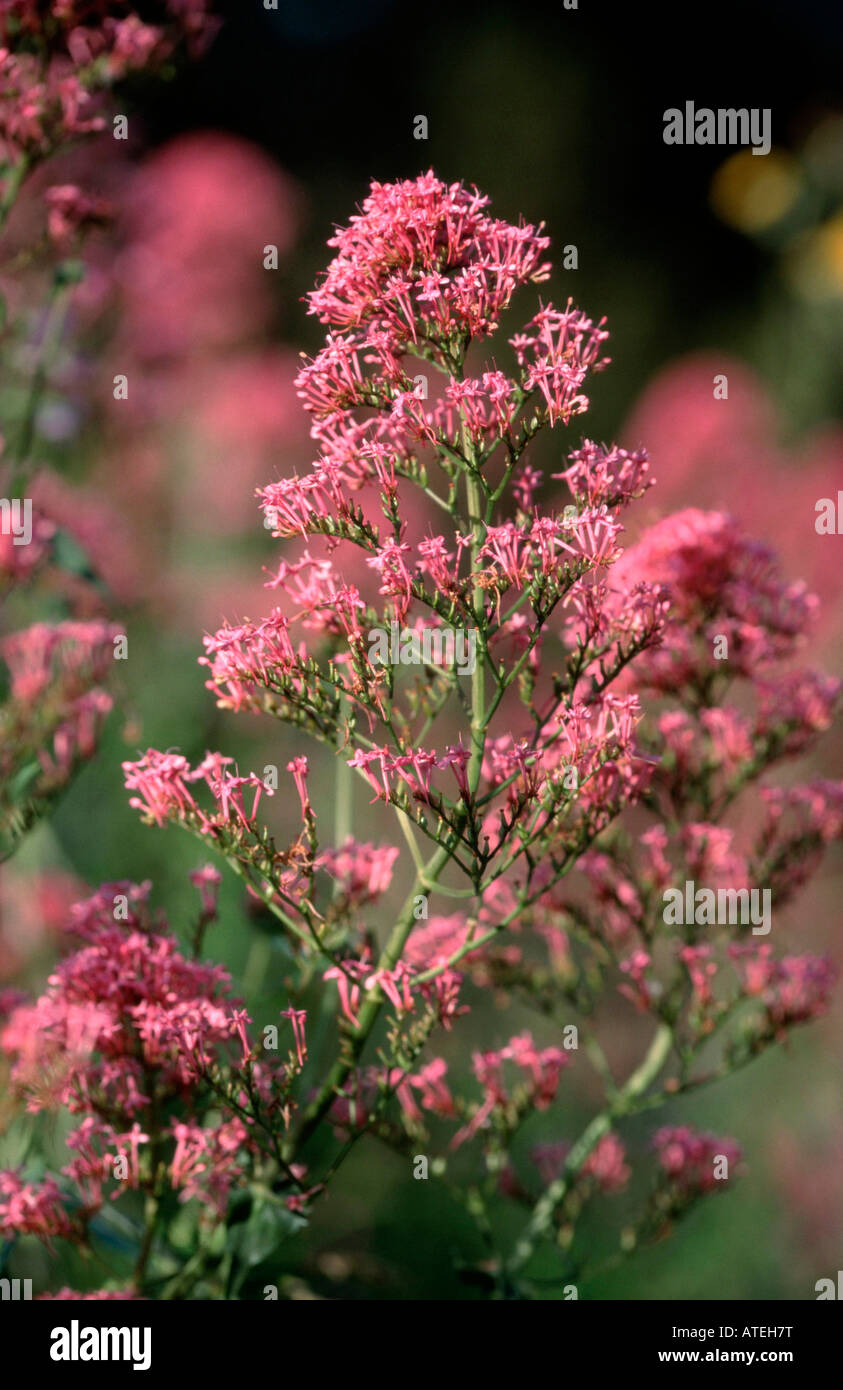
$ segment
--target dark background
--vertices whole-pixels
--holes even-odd
[[[302,256],[312,274],[322,266],[324,237],[341,209],[360,201],[372,177],[384,182],[432,166],[442,178],[473,182],[490,195],[498,215],[546,221],[556,247],[573,242],[579,248],[577,299],[596,313],[611,311],[614,353],[627,365],[601,383],[597,422],[611,432],[655,365],[692,348],[736,344],[764,289],[769,270],[769,246],[738,235],[715,217],[706,199],[710,178],[723,159],[723,148],[663,144],[663,111],[672,106],[772,108],[773,145],[792,149],[822,115],[840,105],[843,9],[830,0],[736,0],[726,5],[582,2],[575,11],[556,3],[395,3],[390,0],[280,2],[277,13],[241,1],[221,6],[227,25],[208,57],[159,93],[145,115],[153,142],[208,125],[242,135],[268,150],[307,190],[310,214]],[[316,324],[302,321],[291,326],[297,341],[317,342]],[[413,117],[428,116],[429,140],[413,139]],[[807,425],[813,405],[792,402]]]

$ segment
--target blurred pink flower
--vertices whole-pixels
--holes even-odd
[[[665,515],[679,507],[725,508],[755,536],[775,545],[788,572],[800,575],[821,598],[823,629],[840,631],[840,590],[835,563],[830,563],[829,540],[815,533],[815,502],[822,497],[836,497],[843,466],[843,429],[830,423],[790,448],[781,441],[787,426],[765,384],[749,367],[724,353],[695,354],[672,363],[655,376],[636,404],[623,432],[630,440],[646,439],[658,485],[631,520],[632,534],[650,518]],[[715,399],[714,377],[727,376],[728,399]]]
[[[12,976],[40,946],[49,934],[60,931],[68,918],[71,906],[85,890],[83,884],[75,875],[63,871],[49,870],[26,875],[6,867],[0,875],[0,979]]]
[[[270,273],[263,266],[264,245],[275,244],[281,256],[289,250],[298,229],[300,196],[290,180],[257,148],[230,135],[202,132],[179,137],[151,155],[132,180],[127,197],[124,229],[126,245],[115,266],[124,301],[123,342],[142,361],[153,362],[235,344],[269,324],[273,310]]]
[[[782,1130],[774,1138],[771,1151],[773,1179],[786,1203],[786,1215],[801,1245],[810,1268],[822,1272],[836,1270],[840,1252],[839,1215],[843,1210],[843,1126],[838,1123],[822,1144],[813,1141],[806,1143],[789,1131]]]

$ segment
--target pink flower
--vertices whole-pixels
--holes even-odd
[[[429,750],[418,749],[411,753],[395,755],[387,748],[366,751],[360,750],[347,762],[350,767],[362,769],[376,794],[375,799],[398,800],[399,793],[389,780],[396,775],[409,786],[412,796],[419,801],[429,801],[431,794],[431,777],[434,770],[439,764],[435,753]],[[380,781],[372,770],[374,765],[380,765]]]
[[[180,1190],[181,1200],[185,1202],[194,1198],[206,1205],[220,1218],[224,1214],[231,1187],[241,1173],[240,1151],[247,1142],[248,1130],[239,1118],[226,1121],[214,1128],[203,1128],[193,1124],[175,1123],[172,1130],[176,1143],[169,1176],[173,1187]]]
[[[325,971],[322,978],[327,981],[332,979],[336,982],[342,1013],[355,1030],[360,1025],[357,1014],[360,998],[360,985],[369,972],[370,967],[366,959],[368,952],[364,952],[364,958],[358,961],[352,960],[344,960],[341,965],[334,966]]]
[[[414,1006],[411,991],[412,975],[406,964],[400,962],[394,969],[383,969],[375,972],[365,980],[365,989],[370,990],[378,986],[399,1015],[412,1011]]]
[[[287,770],[292,773],[301,804],[302,816],[306,819],[311,812],[311,808],[307,790],[306,780],[308,771],[308,761],[306,757],[298,756],[288,763]]]
[[[705,1014],[714,999],[711,989],[711,981],[716,976],[718,968],[717,962],[711,959],[712,949],[706,945],[686,946],[679,952],[679,957],[687,969],[691,982],[695,1005]]]
[[[823,1015],[827,1008],[831,991],[839,973],[829,958],[809,954],[789,955],[777,960],[772,957],[771,947],[765,943],[759,947],[732,945],[728,951],[740,974],[744,991],[748,996],[759,996],[764,1005],[769,1027],[776,1036],[783,1036],[787,1028],[810,1021]]]
[[[70,1238],[74,1233],[73,1222],[64,1207],[61,1194],[54,1180],[48,1177],[41,1184],[27,1183],[16,1173],[0,1170],[0,1235],[6,1240],[21,1235],[34,1235],[48,1241],[55,1236]]]
[[[517,285],[547,277],[547,266],[539,260],[549,242],[531,227],[515,228],[494,220],[484,212],[488,199],[455,183],[447,187],[430,172],[417,178],[390,185],[374,184],[359,213],[328,242],[338,251],[318,290],[309,295],[310,310],[324,323],[347,330],[376,319],[399,343],[413,334],[412,323],[417,318],[439,329],[464,322],[475,337],[491,332]],[[401,274],[411,268],[422,273],[413,307],[409,304],[407,280]],[[455,274],[442,273],[449,266],[459,267]]]
[[[688,1127],[664,1127],[655,1134],[653,1141],[661,1166],[670,1183],[685,1198],[696,1196],[716,1190],[727,1181],[726,1172],[717,1175],[715,1168],[722,1159],[726,1160],[729,1181],[733,1175],[732,1170],[742,1157],[742,1151],[734,1140],[721,1138],[711,1134],[697,1132]]]
[[[381,580],[380,593],[391,597],[395,600],[395,612],[397,621],[403,622],[410,604],[412,593],[412,580],[403,557],[410,552],[410,546],[390,541],[374,556],[367,561],[368,565],[377,570]]]
[[[816,499],[835,496],[843,446],[839,425],[827,424],[807,435],[794,431],[770,388],[746,363],[718,348],[716,352],[687,355],[669,363],[654,376],[635,406],[626,428],[629,438],[646,440],[652,457],[660,461],[658,491],[650,496],[662,515],[688,505],[689,499],[702,508],[722,507],[724,495],[729,497],[729,509],[740,524],[778,548],[790,573],[804,575],[823,601],[821,624],[827,636],[840,624],[839,589],[824,539],[812,532]],[[728,380],[728,406],[712,391],[712,380],[722,373]],[[798,515],[809,519],[805,528],[788,524],[787,519]],[[796,444],[784,448],[781,440],[798,435]]]
[[[391,846],[377,847],[369,843],[359,843],[349,836],[340,848],[324,850],[315,861],[317,867],[322,868],[334,878],[352,905],[361,906],[372,904],[387,890],[391,882],[393,866],[399,855],[399,850]]]
[[[451,1118],[456,1113],[453,1098],[445,1080],[447,1072],[447,1063],[441,1058],[434,1058],[417,1072],[407,1078],[410,1085],[420,1092],[420,1096],[422,1108],[442,1117]]]
[[[730,828],[704,823],[691,823],[682,828],[682,845],[691,877],[710,887],[741,887],[747,883],[747,872],[745,860],[734,849],[734,833]]]
[[[74,185],[62,185],[49,188],[44,196],[48,211],[48,233],[53,242],[60,246],[70,241],[77,232],[90,226],[102,223],[108,220],[112,214],[111,206],[102,199],[90,196]]]
[[[756,734],[771,744],[773,750],[780,755],[793,756],[804,752],[816,742],[817,736],[830,728],[843,684],[838,680],[816,671],[797,671],[775,680],[757,680],[756,687],[759,698],[759,710],[756,725]]]
[[[590,370],[598,371],[607,365],[610,359],[600,356],[602,345],[608,337],[602,321],[596,325],[569,301],[565,311],[558,311],[549,306],[542,308],[521,334],[511,341],[524,372],[524,388],[530,392],[538,390],[544,399],[548,421],[552,427],[560,418],[566,425],[573,414],[581,413],[588,408],[588,399],[580,390]]]
[[[595,1179],[600,1191],[607,1194],[623,1191],[632,1172],[625,1161],[625,1149],[619,1138],[614,1133],[610,1132],[601,1137],[580,1168],[581,1176]],[[538,1171],[544,1184],[548,1185],[560,1176],[571,1147],[568,1143],[562,1142],[538,1145],[531,1150],[530,1156]]]
[[[115,268],[123,304],[122,349],[148,364],[239,344],[260,332],[272,314],[263,266],[254,237],[256,225],[272,227],[272,239],[282,257],[291,247],[297,227],[299,195],[289,180],[255,146],[225,133],[202,131],[182,135],[149,154],[131,182],[126,207],[126,244]],[[236,185],[240,195],[233,199],[227,191]]]
[[[736,522],[722,513],[688,509],[654,525],[636,546],[627,551],[616,570],[621,580],[657,580],[670,586],[671,618],[668,641],[641,659],[637,666],[638,674],[657,690],[678,690],[689,682],[694,684],[711,676],[714,638],[727,638],[729,674],[753,675],[758,667],[792,654],[803,631],[814,621],[818,602],[802,584],[783,581],[772,551],[745,536]]]
[[[208,753],[194,770],[182,755],[149,749],[139,760],[122,764],[127,789],[139,792],[128,803],[160,826],[173,819],[212,837],[223,827],[236,835],[254,831],[257,811],[262,794],[273,795],[273,789],[254,773],[243,776],[234,775],[227,770],[233,759],[218,753]],[[209,816],[194,798],[189,785],[204,781],[214,800],[214,810]],[[250,808],[245,805],[243,793],[246,788],[255,790]]]
[[[570,454],[570,465],[564,472],[551,475],[556,479],[564,479],[575,497],[594,509],[602,505],[613,506],[624,505],[634,498],[640,497],[655,481],[649,477],[649,460],[645,450],[630,453],[613,445],[609,450],[586,439],[581,447]]]
[[[647,973],[652,962],[649,954],[643,950],[637,950],[627,959],[620,963],[620,971],[629,977],[631,984],[623,984],[618,987],[620,992],[630,999],[640,1012],[648,1012],[652,1006],[655,996],[652,981],[647,978]]]
[[[305,1030],[307,1015],[307,1010],[297,1010],[291,1006],[286,1011],[282,1011],[282,1016],[290,1019],[293,1031],[297,1060],[300,1067],[302,1067],[307,1057],[307,1048]]]
[[[202,911],[206,916],[215,917],[217,909],[218,890],[223,877],[213,865],[205,865],[200,869],[190,872],[188,876],[192,884],[199,889]]]
[[[136,1120],[132,1126],[131,1130],[124,1134],[115,1136],[115,1145],[118,1155],[127,1162],[128,1168],[126,1179],[130,1187],[138,1187],[140,1182],[139,1157],[140,1145],[149,1143],[150,1136],[143,1132],[139,1124]]]
[[[92,1095],[99,1095],[101,1109],[110,1105],[116,1114],[138,1115],[150,1101],[146,1091],[152,1071],[158,1069],[161,1094],[179,1092],[216,1058],[232,1034],[233,1010],[226,998],[228,978],[224,970],[182,957],[173,938],[154,929],[143,905],[145,894],[131,891],[138,910],[124,921],[114,915],[120,897],[110,892],[125,885],[109,885],[75,913],[74,924],[86,942],[81,949],[60,962],[38,1001],[14,1011],[0,1036],[4,1050],[14,1057],[12,1081],[30,1096],[30,1109],[63,1102],[74,1112],[87,1109]]]
[[[602,1136],[583,1164],[582,1171],[584,1175],[594,1178],[603,1193],[613,1193],[621,1191],[627,1184],[631,1171],[625,1160],[625,1149],[618,1137],[611,1132]]]

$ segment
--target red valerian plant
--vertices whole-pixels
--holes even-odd
[[[123,766],[132,804],[151,825],[177,824],[220,853],[277,923],[290,953],[287,1060],[254,1037],[220,970],[197,959],[215,910],[215,871],[197,872],[203,906],[187,958],[145,908],[146,886],[105,885],[70,923],[87,944],[62,964],[39,1001],[12,1010],[2,1039],[30,1107],[59,1102],[84,1118],[70,1140],[78,1155],[64,1172],[79,1191],[9,1173],[0,1180],[0,1230],[87,1242],[118,1157],[124,1184],[145,1194],[132,1291],[142,1297],[234,1296],[335,1181],[352,1146],[369,1134],[416,1162],[422,1156],[474,1218],[486,1256],[470,1277],[495,1297],[532,1296],[552,1237],[554,1282],[569,1289],[590,1266],[580,1218],[590,1202],[654,1175],[616,1251],[658,1238],[700,1197],[730,1184],[742,1158],[736,1142],[681,1126],[661,1127],[635,1154],[617,1131],[626,1120],[731,1071],[824,1009],[834,974],[828,961],[757,944],[746,919],[666,921],[664,891],[692,883],[733,893],[770,890],[777,911],[843,829],[842,784],[757,785],[775,763],[805,752],[829,724],[838,686],[822,676],[785,669],[816,607],[804,588],[782,579],[773,556],[719,513],[686,512],[658,525],[632,550],[621,549],[623,511],[652,485],[647,453],[581,441],[548,488],[530,444],[588,409],[587,379],[606,365],[606,328],[573,307],[542,304],[520,331],[501,342],[500,321],[517,290],[549,278],[543,229],[496,220],[481,193],[429,174],[372,189],[358,214],[330,240],[336,255],[309,302],[327,337],[296,383],[319,454],[308,473],[268,483],[259,495],[267,527],[286,547],[269,585],[280,601],[265,620],[227,625],[204,642],[208,685],[221,708],[274,716],[323,746],[393,813],[407,850],[405,905],[378,930],[375,913],[402,861],[397,846],[324,839],[303,753],[286,767],[302,813],[299,835],[280,848],[261,814],[279,784],[211,751],[196,767],[177,751],[150,750]],[[578,1136],[522,1147],[538,1111],[544,1131],[581,1055],[599,1078],[604,1099]],[[462,1018],[492,994],[534,1007],[536,1031],[518,1030],[458,1063]],[[616,1076],[610,1037],[620,1009],[649,1016],[648,1039],[629,1074]],[[337,1004],[332,1038],[308,1039],[307,1017],[318,993]],[[174,1214],[180,1195],[203,1204],[189,1252]],[[441,517],[441,527],[414,535],[414,496]],[[511,1204],[524,1212],[520,1234],[512,1232]],[[307,549],[311,536],[327,541],[328,556]]]
[[[0,525],[0,604],[12,599],[14,615],[47,609],[51,619],[0,636],[0,862],[14,853],[23,835],[47,812],[77,770],[93,754],[113,697],[103,688],[122,633],[105,615],[108,595],[83,550],[32,497],[30,486],[39,444],[38,423],[73,294],[85,272],[81,261],[62,258],[76,249],[83,232],[110,215],[104,203],[84,189],[64,184],[41,188],[43,200],[35,226],[30,225],[27,248],[2,257],[5,402],[0,448],[2,503]],[[165,0],[145,6],[143,21],[125,0],[0,0],[0,230],[16,206],[27,179],[80,139],[108,128],[107,91],[129,75],[157,69],[183,51],[194,55],[208,44],[218,28],[206,0]],[[44,308],[15,304],[21,272],[46,260],[53,270]],[[7,295],[18,312],[9,322]]]
[[[56,793],[64,789],[76,768],[93,755],[101,726],[112,706],[112,696],[101,686],[112,664],[117,628],[102,620],[84,622],[70,620],[54,624],[40,623],[0,638],[0,660],[7,687],[0,709],[0,862],[13,853],[22,835],[46,811]]]
[[[15,0],[1,0],[0,17],[0,143],[4,156],[14,161],[12,178],[16,188],[32,160],[40,159],[71,138],[104,129],[105,121],[98,94],[129,74],[162,64],[182,45],[195,52],[207,44],[216,29],[207,0],[158,0],[145,7],[152,22],[143,21],[126,0]],[[52,206],[61,208],[61,218],[80,223],[92,211],[86,196],[68,197],[68,190],[61,190],[66,196],[51,199]]]

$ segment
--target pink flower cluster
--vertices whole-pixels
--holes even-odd
[[[359,843],[349,836],[342,845],[334,849],[326,849],[317,857],[316,866],[328,873],[341,890],[349,905],[358,908],[373,904],[386,892],[392,879],[393,867],[399,856],[399,850],[391,846],[375,846],[369,843]]]
[[[0,659],[7,669],[8,695],[0,707],[0,803],[3,833],[13,843],[19,828],[36,816],[47,798],[64,787],[78,764],[94,754],[104,720],[112,708],[112,698],[101,685],[112,665],[117,628],[102,620],[84,622],[70,620],[59,624],[38,623],[0,639]]]
[[[529,1031],[512,1038],[506,1046],[496,1051],[473,1054],[474,1073],[483,1090],[483,1101],[474,1107],[474,1112],[468,1122],[452,1137],[451,1146],[455,1150],[490,1125],[496,1116],[513,1123],[513,1111],[547,1108],[555,1098],[562,1071],[570,1062],[569,1054],[557,1047],[538,1048]],[[521,1074],[521,1085],[512,1090],[507,1082],[503,1067],[509,1061]]]
[[[668,586],[671,602],[671,618],[664,643],[636,665],[636,678],[658,691],[673,692],[697,687],[711,677],[715,638],[726,638],[729,673],[751,677],[762,667],[791,655],[815,618],[818,603],[801,582],[789,583],[781,578],[774,553],[768,547],[749,538],[735,521],[721,513],[686,509],[654,525],[624,557],[616,572],[626,580],[655,582]]]
[[[26,1182],[15,1172],[0,1171],[0,1234],[5,1240],[17,1235],[34,1235],[47,1240],[53,1237],[70,1235],[73,1229],[71,1220],[64,1208],[61,1192],[53,1179],[48,1178],[39,1184]]]
[[[151,1104],[150,1083],[154,1076],[156,1099],[187,1093],[197,1077],[235,1033],[233,1009],[225,997],[229,980],[223,968],[185,959],[173,938],[155,929],[146,906],[151,884],[105,883],[94,896],[74,907],[68,929],[86,944],[59,963],[38,1001],[14,1011],[2,1032],[2,1048],[15,1059],[11,1079],[27,1093],[29,1109],[38,1110],[49,1104],[65,1104],[74,1114],[94,1108],[99,1113],[137,1115]]]
[[[0,533],[0,594],[13,587],[18,587],[31,582],[37,572],[50,560],[56,528],[54,524],[39,507],[32,507],[32,536],[28,545],[17,545],[13,534]],[[2,453],[2,439],[0,439],[0,453]]]
[[[234,759],[211,751],[194,769],[183,755],[176,753],[161,753],[151,749],[135,762],[128,761],[123,764],[126,787],[138,794],[130,799],[130,805],[142,812],[147,821],[161,826],[172,820],[184,823],[213,838],[224,827],[247,831],[254,829],[257,811],[262,795],[273,795],[273,789],[254,773],[243,776],[230,772]],[[204,783],[209,790],[214,804],[210,814],[201,808],[190,788],[197,783]],[[255,792],[248,802],[244,798],[249,791]]]
[[[81,1119],[66,1139],[73,1156],[61,1171],[77,1194],[71,1198],[52,1177],[35,1185],[14,1172],[0,1172],[0,1234],[84,1239],[88,1221],[109,1196],[116,1201],[125,1190],[159,1191],[162,1160],[168,1183],[185,1202],[195,1197],[219,1216],[224,1213],[232,1185],[242,1182],[255,1151],[258,1108],[273,1114],[305,1060],[304,1011],[289,1009],[295,1041],[294,1061],[271,1073],[256,1057],[246,1033],[248,1018],[230,996],[226,970],[186,957],[148,905],[150,884],[109,883],[72,908],[67,930],[83,944],[59,963],[38,1000],[14,1005],[0,1033],[0,1047],[11,1060],[12,1085],[33,1112],[62,1105]],[[241,1047],[241,1076],[231,1093],[214,1098],[207,1085]],[[216,886],[205,870],[194,875],[203,894]],[[204,897],[204,910],[210,914],[216,905]],[[222,1117],[213,1114],[222,1099]]]
[[[580,1172],[583,1178],[592,1178],[601,1192],[608,1194],[624,1191],[632,1172],[626,1161],[626,1150],[618,1136],[611,1132],[602,1136],[582,1165]],[[545,1184],[549,1184],[560,1176],[571,1147],[566,1141],[557,1143],[537,1145],[531,1152],[531,1159]]]
[[[734,1169],[743,1157],[740,1146],[733,1140],[695,1131],[688,1127],[668,1127],[661,1128],[654,1136],[653,1143],[660,1165],[670,1184],[685,1197],[699,1195],[716,1190],[732,1178]],[[726,1161],[721,1174],[716,1173],[717,1160]]]
[[[789,1027],[815,1019],[825,1013],[838,972],[829,958],[809,954],[785,956],[778,960],[773,957],[771,946],[764,944],[756,949],[732,945],[730,955],[737,965],[747,997],[758,996],[765,1007],[767,1036],[783,1037]]]
[[[103,682],[114,657],[114,639],[119,630],[112,624],[96,620],[89,622],[69,621],[59,624],[36,623],[26,629],[6,636],[0,640],[0,655],[9,672],[12,699],[26,705],[43,700],[56,685],[61,687],[61,698],[76,687]]]
[[[207,0],[165,0],[163,24],[146,24],[123,0],[105,0],[101,3],[56,0],[47,7],[29,0],[1,0],[0,7],[0,137],[8,154],[41,154],[67,138],[104,128],[103,117],[96,113],[91,90],[166,59],[183,39],[195,51],[209,41],[216,29]]]
[[[448,337],[451,331],[477,336],[490,334],[518,286],[547,278],[550,266],[542,259],[550,240],[531,226],[513,227],[487,214],[489,199],[458,184],[445,185],[430,171],[421,177],[390,184],[374,183],[359,212],[327,242],[337,253],[317,289],[309,295],[310,312],[332,328],[355,331],[368,324],[398,342]]]
[[[146,22],[126,0],[60,0],[47,4],[24,0],[0,0],[0,150],[5,168],[0,183],[4,196],[0,220],[5,221],[19,186],[31,169],[79,138],[95,135],[108,129],[105,91],[129,75],[156,69],[182,50],[196,57],[217,33],[218,23],[211,15],[211,0],[162,0],[152,11],[157,22]],[[47,236],[60,255],[79,230],[111,219],[110,204],[74,183],[62,183],[46,190]],[[149,16],[149,6],[140,7]]]

